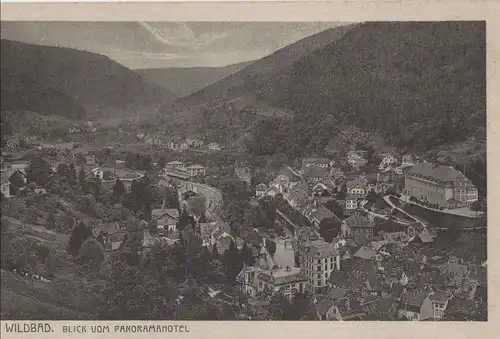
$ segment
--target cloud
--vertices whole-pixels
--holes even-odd
[[[89,22],[1,22],[2,37],[29,43],[75,48],[105,55],[131,68],[212,66],[221,66],[261,58],[293,42],[326,29],[340,25],[340,23],[328,22],[291,23],[286,22]]]

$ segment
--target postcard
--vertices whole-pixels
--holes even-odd
[[[438,2],[312,2],[24,4],[2,3],[1,43],[1,338],[36,337],[142,338],[170,336],[186,338],[321,337],[360,338],[420,337],[445,338],[495,337],[494,322],[498,315],[498,228],[494,209],[499,181],[495,175],[499,44],[496,6],[484,1],[450,3]]]

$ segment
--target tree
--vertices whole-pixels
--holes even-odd
[[[343,218],[344,216],[344,211],[337,201],[333,200],[328,200],[324,205],[327,209],[334,213],[338,218]]]
[[[69,240],[67,248],[67,252],[73,256],[77,256],[79,252],[82,245],[86,239],[92,236],[92,232],[91,228],[87,226],[81,221],[73,230]]]
[[[31,240],[24,236],[20,236],[13,239],[7,245],[5,249],[6,250],[2,249],[3,255],[3,262],[7,267],[20,269],[21,268],[25,268],[31,271],[36,271],[38,263],[37,255],[35,246]]]
[[[377,200],[378,197],[374,190],[372,188],[372,191],[371,189],[366,197],[366,200],[371,203],[374,204],[378,201]]]
[[[290,307],[290,301],[281,293],[276,293],[271,296],[268,312],[268,316],[269,320],[288,320]]]
[[[167,163],[167,158],[165,156],[161,156],[158,161],[157,164],[158,168],[160,169],[164,169]]]
[[[223,262],[226,272],[227,277],[232,281],[241,270],[243,266],[243,262],[240,260],[240,256],[235,244],[233,240],[228,249],[224,253]]]
[[[341,229],[341,223],[338,219],[332,218],[325,218],[320,222],[319,227],[319,232],[322,238],[327,242],[331,243],[335,237],[337,237],[339,233],[340,235]]]
[[[70,163],[68,169],[67,177],[68,179],[69,184],[73,186],[77,183],[76,172],[77,174],[75,167],[73,163]]]
[[[117,178],[114,185],[113,190],[113,197],[117,200],[115,201],[119,201],[123,195],[126,191],[125,186],[121,181],[120,178]]]
[[[100,294],[100,298],[103,302],[102,307],[99,311],[99,317],[111,320],[130,320],[137,319],[139,314],[141,319],[156,320],[173,319],[174,315],[174,305],[177,294],[174,286],[168,281],[161,283],[150,275],[146,274],[142,271],[128,265],[124,262],[120,260],[112,260],[106,285]]]
[[[104,260],[104,249],[101,243],[95,239],[89,238],[84,242],[79,251],[79,255],[76,261],[81,264],[84,268],[86,270],[90,272],[98,272],[101,268],[102,264]]]
[[[246,264],[248,266],[252,266],[253,265],[255,260],[254,259],[253,254],[251,249],[247,244],[245,241],[241,250],[241,259],[245,265]]]
[[[83,189],[86,185],[86,174],[84,168],[81,168],[80,172],[79,173],[79,183],[81,188]]]
[[[40,157],[34,157],[31,161],[26,171],[27,181],[29,183],[34,182],[41,186],[45,186],[49,178],[52,173],[52,169],[47,161]]]
[[[48,215],[45,221],[45,228],[49,229],[54,229],[56,225],[56,221],[57,221],[55,212],[53,211],[49,211]]]

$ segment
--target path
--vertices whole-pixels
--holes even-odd
[[[469,218],[477,218],[481,216],[483,212],[479,212],[471,211],[468,207],[464,207],[455,209],[445,209],[441,210],[422,205],[415,202],[409,200],[409,197],[405,196],[402,196],[399,200],[404,202],[407,203],[415,205],[428,210],[440,213],[458,216]]]
[[[368,201],[364,200],[360,203],[360,207],[364,212],[376,217],[386,220],[390,220],[388,216],[379,214],[372,211],[367,210],[364,206],[365,206],[367,202]],[[409,225],[409,223],[407,222],[402,221],[398,219],[391,219],[395,222],[404,225]]]
[[[387,204],[388,204],[394,209],[395,209],[404,214],[410,218],[421,224],[423,227],[427,227],[427,223],[421,220],[410,214],[394,204],[390,199],[393,196],[387,195],[383,197],[383,198]]]
[[[394,205],[390,199],[391,196],[388,195],[383,197],[386,202],[392,207],[403,213],[414,220],[415,220],[420,223],[425,227],[430,226],[425,222],[408,213],[402,209]],[[461,230],[468,231],[483,230],[487,228],[487,226],[480,226],[476,227],[465,227]],[[437,230],[446,230],[449,228],[443,227],[432,227],[432,229]],[[395,197],[393,197],[397,199],[399,198]]]

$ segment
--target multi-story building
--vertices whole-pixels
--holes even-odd
[[[435,165],[427,162],[424,162],[415,166],[405,173],[405,183],[404,194],[424,202],[437,204],[438,206],[448,208],[456,208],[470,205],[474,201],[478,200],[478,192],[476,188],[469,179],[464,176],[461,172],[451,167],[439,165]]]
[[[188,166],[187,169],[191,177],[202,176],[204,176],[206,172],[206,170],[204,166],[197,164],[193,164],[195,165]]]
[[[334,245],[318,239],[318,240],[307,241],[307,243],[303,244],[301,254],[299,251],[299,255],[301,263],[301,268],[305,275],[307,280],[307,290],[314,293],[320,292],[327,288],[330,275],[334,270],[340,270],[340,255],[337,249],[335,249]]]

